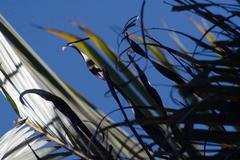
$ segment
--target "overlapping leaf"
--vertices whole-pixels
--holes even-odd
[[[118,66],[123,73],[119,72],[115,69],[113,68],[111,64],[104,59],[99,52],[98,52],[86,42],[82,42],[74,44],[79,48],[80,52],[81,51],[87,55],[98,67],[103,68],[107,68],[112,79],[115,83],[115,84],[119,86],[122,91],[127,95],[129,99],[136,104],[140,105],[144,105],[149,104],[156,105],[156,104],[153,99],[149,96],[143,86],[138,80],[134,74],[120,61],[122,60],[119,61],[117,57],[104,41],[99,38],[96,34],[92,33],[89,29],[85,28],[81,28],[91,40],[93,40],[95,44],[99,47],[114,64]],[[81,39],[76,36],[71,35],[64,32],[53,29],[45,29],[45,30],[58,36],[71,42],[79,39]],[[146,110],[143,110],[144,114],[151,117],[151,113]],[[138,92],[137,94],[132,87],[134,87]],[[128,82],[132,82],[129,85]]]
[[[24,101],[26,105],[21,104],[19,100],[20,93],[28,89],[41,89],[52,92],[63,99],[76,114],[79,117],[84,121],[86,120],[92,122],[87,124],[87,126],[91,132],[95,130],[95,126],[92,124],[98,124],[104,115],[95,109],[95,107],[70,87],[66,83],[59,79],[24,41],[5,20],[1,16],[0,30],[1,41],[0,45],[1,49],[1,53],[0,57],[2,64],[2,71],[0,75],[2,83],[2,89],[11,100],[16,104],[17,110],[21,118],[27,118],[37,127],[66,144],[71,146],[72,148],[77,149],[81,152],[84,151],[84,145],[77,142],[82,139],[77,139],[78,134],[74,130],[74,128],[71,129],[71,123],[67,117],[57,111],[54,105],[35,95],[28,95],[24,96]],[[138,144],[133,140],[129,139],[126,133],[117,128],[116,128],[108,132],[108,138],[106,143],[113,146],[113,154],[117,154],[121,145],[121,156],[126,157],[130,156],[139,151]],[[102,126],[106,126],[114,122],[109,119],[103,122]],[[145,156],[146,155],[142,152],[138,155],[140,159]],[[85,152],[87,144],[91,142],[89,138],[87,142],[85,142]],[[60,122],[58,117],[62,117]],[[133,148],[130,146],[137,146]],[[103,62],[98,64],[104,64]]]
[[[3,160],[13,160],[22,159],[31,160],[48,159],[50,159],[46,157],[52,156],[50,157],[54,159],[59,159],[67,157],[72,154],[71,153],[64,151],[59,151],[57,155],[53,153],[57,151],[62,147],[55,146],[51,144],[48,143],[50,143],[45,137],[44,139],[44,135],[35,133],[36,132],[29,127],[24,124],[23,125],[16,127],[15,127],[9,131],[3,136],[0,139],[0,159]]]

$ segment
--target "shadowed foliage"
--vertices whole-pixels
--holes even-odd
[[[144,19],[144,9],[147,2],[143,1],[139,15],[130,18],[119,32],[119,54],[113,50],[96,34],[81,23],[77,22],[72,23],[84,33],[87,37],[79,37],[52,28],[38,27],[69,42],[64,47],[72,47],[78,52],[85,62],[87,67],[92,74],[106,82],[110,93],[119,108],[106,115],[102,113],[64,82],[55,76],[35,55],[8,26],[3,20],[0,24],[0,32],[7,40],[2,39],[0,47],[6,45],[13,46],[11,51],[1,51],[11,56],[15,51],[19,57],[14,63],[9,60],[0,67],[1,89],[18,114],[20,119],[17,126],[0,139],[0,159],[10,159],[18,154],[23,157],[31,155],[31,159],[60,159],[71,156],[81,159],[149,159],[182,160],[202,159],[207,160],[238,160],[240,156],[240,121],[239,117],[240,113],[240,62],[240,2],[236,0],[223,2],[210,0],[172,0],[164,2],[175,12],[188,12],[193,15],[192,22],[200,32],[199,37],[169,28],[147,28]],[[175,106],[165,106],[162,90],[151,84],[152,79],[164,77],[174,92],[170,97]],[[31,77],[36,84],[21,88],[14,76]],[[175,43],[174,47],[162,43],[156,31],[167,32]],[[124,118],[122,122],[115,122],[106,117],[117,111]],[[17,143],[10,141],[12,137],[21,137]],[[206,24],[202,25],[197,19],[202,18]],[[186,41],[193,47],[188,48],[184,45]],[[8,70],[7,65],[13,65],[13,70]],[[128,127],[128,135],[123,129]],[[12,148],[5,148],[9,144]],[[147,72],[150,67],[152,72]],[[183,38],[182,42],[178,37]]]

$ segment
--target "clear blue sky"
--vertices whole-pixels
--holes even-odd
[[[141,5],[141,0],[68,0],[43,0],[39,1],[23,0],[1,0],[0,5],[0,12],[13,26],[40,56],[60,77],[66,81],[89,100],[105,112],[113,110],[116,106],[112,99],[108,97],[104,97],[104,94],[107,90],[105,82],[97,79],[88,71],[80,56],[76,54],[73,50],[68,49],[63,53],[61,48],[66,42],[54,36],[37,29],[31,25],[34,24],[51,27],[77,34],[81,34],[78,30],[70,25],[70,21],[75,20],[80,20],[83,22],[98,34],[115,49],[117,36],[111,29],[112,26],[117,26],[122,27],[127,20],[132,17],[139,14]],[[145,15],[146,23],[148,27],[162,27],[162,20],[165,20],[169,26],[176,28],[181,28],[181,31],[196,32],[187,14],[185,13],[172,13],[171,8],[160,0],[147,0]],[[13,126],[13,120],[17,118],[14,112],[1,94],[0,97],[0,136]],[[167,34],[159,34],[159,40],[169,43],[171,43],[165,39],[169,39]],[[156,79],[153,83],[163,83],[157,76]],[[168,103],[170,97],[163,103]],[[165,92],[164,86],[161,90],[161,91]],[[165,98],[169,95],[166,93]]]

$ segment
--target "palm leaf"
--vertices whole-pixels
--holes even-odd
[[[164,54],[162,50],[158,47],[156,46],[158,45],[154,45],[152,44],[156,44],[150,40],[149,41],[148,43],[147,41],[147,47],[151,52],[157,59],[160,63],[169,69],[175,71],[172,65],[168,59]],[[143,39],[137,35],[135,34],[129,33],[131,37],[137,40],[138,42],[143,43]]]
[[[146,90],[133,73],[120,61],[119,62],[117,57],[113,52],[106,44],[103,40],[100,39],[97,35],[93,33],[88,29],[85,28],[85,32],[103,52],[107,55],[110,60],[122,70],[123,74],[119,72],[101,56],[101,54],[94,49],[91,45],[86,42],[76,43],[76,47],[78,47],[80,51],[86,54],[98,67],[107,69],[113,80],[131,101],[141,106],[146,105],[146,99],[148,104],[157,105],[155,102],[147,92]],[[70,42],[79,40],[80,38],[74,35],[69,34],[55,29],[48,29],[48,28],[44,30],[62,38]],[[148,117],[152,117],[152,113],[147,110],[142,110],[143,113]],[[131,82],[138,92],[137,94],[133,89],[131,85],[128,85],[128,82]],[[123,79],[127,78],[127,80]],[[141,94],[139,97],[139,93]]]
[[[70,87],[63,81],[58,78],[37,55],[12,28],[2,16],[0,19],[0,49],[2,53],[0,58],[2,63],[2,68],[7,75],[2,73],[0,77],[3,83],[2,86],[3,89],[17,106],[17,109],[21,118],[26,118],[38,128],[48,133],[48,134],[73,147],[77,147],[78,149],[82,149],[83,145],[78,146],[76,136],[74,132],[69,133],[68,129],[71,124],[68,117],[64,116],[60,116],[64,122],[64,126],[60,121],[53,121],[59,116],[54,109],[54,105],[45,101],[37,95],[28,95],[24,98],[26,106],[23,105],[19,100],[20,93],[28,89],[42,89],[50,92],[62,98],[76,114],[79,118],[80,116],[83,121],[87,120],[93,123],[86,125],[93,132],[96,128],[95,124],[99,123],[103,116],[101,112],[97,111],[95,107]],[[117,128],[109,131],[108,139],[107,143],[113,146],[114,153],[118,153],[119,147],[122,145],[121,154],[124,157],[132,156],[141,149],[137,147],[132,148],[131,146],[139,146],[134,140],[129,139],[126,133]],[[102,126],[109,125],[114,122],[109,119],[103,122]],[[145,157],[144,151],[137,155],[140,157]],[[118,139],[115,138],[117,135]]]
[[[28,160],[43,159],[51,154],[52,158],[56,158],[54,159],[60,159],[59,154],[63,158],[67,157],[72,154],[71,153],[64,151],[59,151],[60,147],[52,145],[42,134],[36,134],[34,130],[33,130],[28,126],[24,124],[23,125],[16,127],[15,127],[3,135],[0,139],[0,159],[5,160],[11,160],[24,159]],[[58,152],[58,155],[53,154],[53,152]]]

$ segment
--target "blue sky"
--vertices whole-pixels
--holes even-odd
[[[88,70],[85,65],[80,56],[76,54],[73,50],[67,49],[63,54],[61,47],[66,44],[66,42],[54,36],[44,32],[32,26],[32,24],[51,27],[72,33],[82,35],[82,33],[69,24],[73,20],[79,20],[83,22],[101,37],[115,49],[117,45],[116,44],[117,34],[110,28],[114,26],[123,27],[124,23],[130,18],[139,14],[141,5],[141,0],[123,0],[119,1],[107,0],[73,0],[69,1],[57,0],[46,0],[38,1],[24,0],[20,1],[8,0],[2,0],[0,3],[0,12],[13,26],[18,32],[30,45],[39,55],[60,77],[66,81],[89,100],[105,112],[108,112],[117,107],[115,103],[111,98],[103,96],[107,90],[105,82],[95,78]],[[171,7],[158,0],[147,0],[145,14],[146,23],[147,27],[162,27],[162,20],[166,21],[170,27],[181,28],[181,31],[196,32],[187,14],[185,13],[171,13]],[[16,119],[14,112],[2,95],[0,95],[0,136],[13,126],[13,120]],[[172,45],[167,34],[161,33],[163,34],[159,34],[159,39],[164,42],[168,43]],[[165,94],[165,103],[169,102],[168,94]],[[157,76],[155,82],[159,82],[160,80]],[[164,86],[161,91],[166,92]]]

